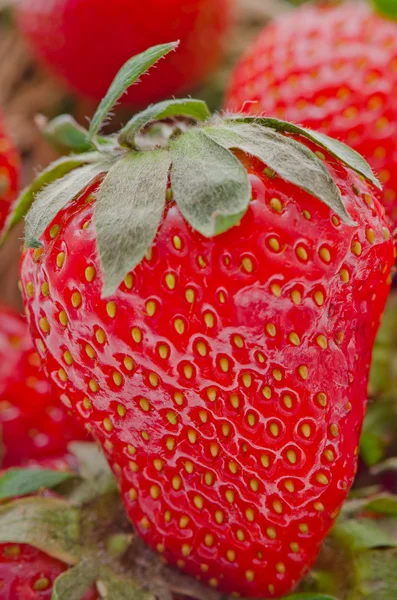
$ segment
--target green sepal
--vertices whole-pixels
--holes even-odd
[[[373,550],[363,553],[357,555],[354,562],[356,587],[348,597],[348,600],[395,600],[397,587],[397,549],[388,550]]]
[[[172,158],[171,183],[174,198],[182,214],[193,228],[207,238],[220,234],[238,224],[248,208],[252,193],[247,173],[243,166],[231,152],[223,147],[204,133],[204,129],[192,129],[169,144]]]
[[[133,577],[117,574],[106,568],[101,570],[99,579],[97,582],[98,591],[102,598],[112,600],[155,600],[155,596],[150,592],[144,589],[137,579]]]
[[[257,157],[278,175],[285,180],[304,190],[324,203],[345,222],[350,225],[355,224],[346,210],[341,194],[332,177],[320,159],[307,147],[291,138],[255,124],[232,123],[228,125],[206,127],[202,129],[205,134],[219,144],[226,148],[240,149],[248,154]]]
[[[71,503],[78,506],[83,506],[100,496],[115,492],[117,491],[117,484],[114,476],[101,449],[96,443],[90,442],[73,442],[68,445],[68,451],[72,453],[77,459],[79,467],[78,471],[83,479],[79,485],[69,492],[68,497]]]
[[[0,477],[0,499],[3,500],[33,493],[43,488],[54,488],[63,483],[77,477],[76,473],[64,471],[59,471],[48,469],[38,469],[10,468],[3,473]]]
[[[34,497],[15,500],[0,507],[0,543],[15,543],[28,544],[55,558],[73,566],[79,559],[80,524],[80,511],[63,500],[44,497]]]
[[[46,186],[62,178],[68,173],[81,166],[98,160],[100,156],[98,153],[89,153],[76,156],[72,156],[60,159],[52,163],[49,167],[42,171],[32,183],[22,191],[10,211],[0,242],[2,245],[6,240],[10,232],[18,223],[22,221],[34,202],[37,194]]]
[[[344,164],[374,184],[378,189],[382,189],[382,185],[375,176],[371,168],[365,159],[357,152],[345,144],[337,140],[319,132],[296,125],[279,119],[262,117],[226,116],[225,123],[246,123],[257,124],[274,129],[279,132],[289,133],[303,136],[312,141],[338,159]]]
[[[25,240],[26,246],[32,248],[36,247],[42,234],[59,212],[77,196],[81,194],[100,174],[105,173],[110,169],[112,163],[103,159],[101,161],[82,165],[65,175],[60,179],[48,185],[37,194],[34,202],[26,216],[25,223]]]
[[[127,273],[135,268],[141,261],[154,240],[164,212],[169,168],[171,159],[168,151],[159,149],[149,152],[132,152],[127,154],[114,165],[103,181],[97,194],[94,212],[98,249],[104,277],[103,297],[107,297],[115,292]]]
[[[90,587],[94,584],[98,576],[98,573],[100,566],[97,561],[89,561],[83,560],[75,566],[69,569],[57,577],[54,583],[51,598],[51,600],[81,600]]]
[[[375,10],[382,16],[392,20],[397,20],[397,5],[396,0],[371,0]]]
[[[79,125],[71,115],[66,114],[57,116],[51,121],[43,123],[41,130],[46,140],[58,151],[63,153],[70,152],[77,154],[96,150],[94,144],[88,140],[88,130]]]
[[[160,59],[179,46],[179,41],[152,47],[128,60],[121,68],[110,86],[106,95],[99,104],[98,108],[93,117],[89,129],[89,141],[95,137],[108,114],[118,100],[127,90],[143,74]]]
[[[352,553],[373,548],[392,548],[397,547],[397,542],[389,533],[387,529],[383,529],[374,519],[367,518],[342,520],[336,524],[332,532],[332,537],[340,542]]]
[[[204,121],[209,118],[210,112],[205,101],[188,98],[180,99],[167,100],[150,106],[146,109],[133,117],[120,132],[118,138],[120,145],[132,148],[136,148],[136,143],[135,138],[143,128],[151,122],[173,117],[188,117],[196,121]]]

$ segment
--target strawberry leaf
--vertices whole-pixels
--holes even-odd
[[[68,152],[81,153],[96,150],[95,146],[88,139],[88,131],[79,125],[71,115],[60,115],[49,122],[45,122],[44,126],[41,129],[44,136],[49,143],[57,150],[61,152]]]
[[[77,477],[77,473],[58,471],[47,469],[35,469],[9,468],[0,478],[0,499],[6,499],[33,493],[42,488],[54,488],[64,482]]]
[[[246,171],[242,165],[231,152],[223,147],[204,133],[204,130],[193,129],[171,142],[170,146],[173,164],[171,172],[171,184],[174,197],[179,208],[186,219],[194,229],[206,237],[211,237],[222,233],[239,223],[247,210],[251,197],[251,189]]]
[[[98,192],[95,207],[95,219],[98,248],[104,274],[103,296],[107,297],[116,291],[126,274],[138,265],[153,242],[164,212],[170,157],[167,150],[157,150],[150,152],[131,152],[114,165],[105,178]]]
[[[97,582],[98,591],[102,598],[108,598],[112,600],[155,600],[154,595],[148,591],[144,590],[139,582],[134,577],[120,575],[113,572],[108,569],[101,569],[100,578]]]
[[[376,11],[381,15],[388,18],[393,20],[397,20],[397,5],[395,0],[372,0],[372,3]]]
[[[310,593],[300,593],[286,596],[283,600],[336,600],[338,599],[333,596],[331,596],[327,594],[318,593],[314,593],[308,592]]]
[[[90,153],[77,156],[62,158],[54,162],[37,177],[28,187],[23,190],[11,209],[3,235],[0,241],[1,245],[5,242],[12,229],[25,217],[32,205],[37,194],[46,186],[65,176],[66,174],[83,165],[97,161],[100,156],[98,153]]]
[[[385,547],[390,548],[397,547],[397,543],[389,533],[381,528],[374,520],[366,518],[361,519],[341,521],[333,529],[332,534],[334,538],[341,541],[351,552],[355,552],[373,548],[378,548]]]
[[[377,188],[382,189],[382,185],[375,176],[371,168],[365,159],[357,152],[345,144],[324,134],[279,119],[259,117],[242,117],[237,115],[234,117],[227,116],[225,121],[232,123],[254,123],[271,128],[277,131],[301,135],[314,142],[356,172],[361,175],[374,184]]]
[[[329,172],[318,157],[308,148],[292,139],[273,131],[254,124],[236,124],[228,126],[207,127],[202,130],[206,135],[226,148],[238,148],[250,155],[257,157],[281,177],[319,199],[325,204],[343,220],[350,225],[355,225],[346,209],[340,192]]]
[[[40,244],[39,239],[47,227],[61,210],[77,196],[81,194],[86,187],[92,183],[97,176],[108,171],[111,165],[109,161],[102,161],[83,165],[66,174],[63,178],[48,185],[38,193],[32,206],[26,217],[25,234],[25,240],[27,247],[36,247]]]
[[[89,140],[92,140],[99,130],[103,122],[114,105],[130,86],[137,81],[142,74],[143,74],[161,58],[178,47],[179,42],[173,42],[149,48],[144,52],[135,56],[130,59],[123,65],[110,86],[106,95],[102,100],[91,122],[89,130]]]
[[[71,565],[78,561],[78,548],[80,532],[80,525],[79,520],[80,514],[79,510],[71,507],[69,503],[58,499],[43,497],[35,497],[16,500],[0,507],[0,543],[15,543],[28,544],[51,556]]]
[[[123,146],[134,148],[136,147],[135,136],[147,125],[151,122],[173,117],[188,117],[196,121],[204,121],[210,116],[210,112],[205,102],[201,100],[197,100],[189,98],[181,99],[167,100],[150,106],[145,110],[135,115],[119,133],[119,143]]]
[[[365,505],[364,508],[367,511],[390,516],[397,516],[397,496],[390,494],[383,494],[369,500]]]
[[[81,561],[80,563],[58,576],[54,583],[51,600],[81,600],[91,585],[93,585],[97,579],[99,567],[98,563],[85,561]]]
[[[357,588],[349,598],[353,600],[395,600],[397,587],[397,571],[396,567],[397,561],[397,550],[371,550],[371,551],[359,554],[356,558],[354,563],[355,577],[357,584]]]

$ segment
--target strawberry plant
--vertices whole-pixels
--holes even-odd
[[[87,132],[65,116],[48,125],[47,135],[75,152],[51,165],[22,193],[9,222],[10,228],[26,214],[25,249],[21,264],[22,290],[33,337],[50,377],[60,386],[64,403],[101,444],[118,481],[126,510],[140,536],[169,562],[220,591],[273,598],[289,593],[309,570],[352,485],[356,469],[359,437],[365,412],[372,345],[389,290],[394,248],[378,197],[379,183],[361,156],[336,140],[281,120],[235,115],[210,117],[205,103],[192,99],[163,101],[134,116],[116,136],[106,138],[97,132],[117,99],[145,70],[176,47],[174,43],[152,48],[127,62],[101,102]]]

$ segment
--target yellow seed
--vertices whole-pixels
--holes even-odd
[[[234,335],[233,338],[233,342],[236,347],[240,348],[240,349],[244,347],[244,342],[243,338],[239,335]]]
[[[219,361],[219,365],[221,370],[225,373],[227,373],[229,370],[229,362],[227,357],[221,357]]]
[[[319,393],[318,393],[316,397],[319,404],[323,407],[325,407],[327,404],[327,396],[325,393],[321,392]]]
[[[132,371],[134,367],[134,362],[132,358],[128,356],[125,356],[123,360],[124,367],[129,371]]]
[[[285,408],[291,409],[293,406],[293,400],[291,396],[287,394],[285,394],[282,399],[284,404],[287,407]]]
[[[211,534],[206,534],[204,538],[204,544],[208,547],[212,547],[214,543],[214,536]]]
[[[117,411],[118,415],[122,418],[126,415],[126,409],[123,405],[119,404],[117,406]]]
[[[296,289],[291,292],[291,298],[294,304],[299,305],[301,302],[302,297],[300,292]]]
[[[327,347],[328,346],[326,337],[323,335],[319,335],[318,337],[317,335],[316,341],[317,345],[321,347],[322,349],[326,349]]]
[[[50,236],[53,240],[59,234],[60,230],[60,226],[56,224],[52,226],[50,230]]]
[[[124,279],[124,283],[127,289],[132,289],[133,285],[133,277],[131,273],[128,273]]]
[[[171,290],[175,289],[176,283],[176,279],[174,274],[168,273],[165,278],[166,286]]]
[[[301,431],[303,436],[306,438],[310,438],[311,432],[311,428],[309,424],[303,424],[301,427]]]
[[[334,424],[331,424],[330,427],[330,432],[333,437],[338,437],[339,433],[339,430],[338,425]]]
[[[190,474],[194,472],[194,464],[190,461],[186,461],[184,465],[186,471]]]
[[[176,404],[180,406],[183,404],[184,398],[182,393],[177,391],[177,392],[174,393],[174,399]]]
[[[148,433],[146,431],[142,431],[141,433],[141,437],[146,441],[149,441],[150,437]]]
[[[44,281],[41,287],[41,289],[43,296],[47,297],[49,294],[49,283],[46,281]]]
[[[362,246],[360,242],[358,241],[353,241],[352,246],[352,251],[356,256],[360,256],[362,252]]]
[[[202,410],[200,411],[199,412],[199,417],[202,423],[207,423],[208,419],[208,415],[207,411]]]
[[[319,252],[319,254],[321,258],[324,262],[329,263],[331,260],[331,256],[330,252],[327,248],[323,247],[322,247]]]
[[[293,345],[298,346],[301,344],[301,341],[297,333],[295,332],[293,332],[289,334],[288,338],[289,340]]]
[[[214,317],[212,313],[206,312],[204,315],[204,321],[208,328],[213,328],[214,326]]]
[[[276,569],[279,573],[284,574],[286,570],[285,564],[280,562],[276,564]]]
[[[225,493],[226,500],[231,504],[234,502],[235,496],[234,492],[231,490],[227,490]]]
[[[92,266],[88,266],[85,270],[85,277],[87,282],[89,282],[89,283],[93,281],[96,275],[96,269]]]
[[[230,433],[230,425],[226,423],[223,423],[222,426],[222,433],[226,438]]]
[[[90,410],[92,408],[92,404],[89,398],[85,397],[83,400],[83,405],[86,410]]]
[[[268,241],[268,244],[271,250],[272,250],[275,252],[279,252],[280,250],[280,244],[276,237],[270,237]]]
[[[150,405],[149,401],[145,398],[141,398],[139,402],[140,406],[143,411],[148,412],[150,409]]]
[[[158,387],[159,383],[159,378],[157,374],[152,372],[149,375],[149,381],[153,388],[154,387]]]
[[[181,478],[178,476],[174,476],[172,479],[172,485],[173,489],[177,491],[181,488],[182,482]]]
[[[287,457],[288,461],[292,464],[296,464],[297,461],[297,457],[296,452],[292,450],[288,450],[287,453]]]
[[[254,427],[256,423],[256,417],[253,413],[249,413],[247,419],[249,426]]]
[[[383,233],[383,236],[386,241],[388,241],[390,238],[390,232],[388,228],[387,227],[383,227],[382,229]]]
[[[214,402],[216,400],[217,394],[217,390],[214,388],[208,388],[206,392],[208,399],[212,402]]]
[[[277,437],[279,434],[279,427],[277,423],[271,423],[269,428],[271,433],[274,437]]]
[[[198,258],[198,263],[201,268],[205,268],[207,265],[207,263],[204,257],[200,255]]]
[[[158,348],[158,352],[160,356],[162,359],[166,359],[168,357],[169,353],[169,348],[165,344],[161,344]]]
[[[89,382],[89,387],[92,392],[95,393],[97,392],[99,388],[98,384],[95,380],[91,379]]]
[[[302,523],[298,526],[301,533],[306,534],[308,533],[309,529],[308,525],[304,523]]]
[[[67,375],[64,369],[62,368],[58,370],[58,375],[61,381],[66,382],[68,379]]]
[[[340,277],[343,283],[348,283],[350,279],[350,275],[348,271],[345,269],[341,269],[340,273]]]
[[[48,321],[46,317],[42,317],[39,322],[40,329],[45,333],[49,333],[50,329],[50,327]]]
[[[61,324],[65,327],[66,327],[68,323],[68,319],[66,314],[65,311],[61,311],[59,314],[58,318]]]
[[[109,418],[105,418],[103,421],[103,425],[105,429],[105,430],[109,432],[113,430],[113,425]]]
[[[191,443],[196,443],[197,439],[197,434],[194,430],[190,429],[189,431],[188,429],[188,438]]]
[[[300,367],[299,365],[298,371],[300,376],[303,380],[307,380],[308,376],[308,369],[306,365],[301,365]]]
[[[334,214],[331,218],[331,220],[333,224],[333,225],[338,226],[339,224],[339,220],[337,216],[335,215]]]
[[[372,228],[368,228],[366,232],[366,237],[369,243],[374,243],[375,239],[375,233]]]
[[[270,399],[272,394],[272,391],[270,387],[268,386],[264,386],[266,387],[262,388],[262,394],[266,399]]]
[[[170,511],[166,511],[164,514],[164,519],[166,522],[170,522],[172,517],[171,513]]]
[[[189,517],[185,516],[182,516],[179,521],[179,525],[182,529],[186,528],[190,521]]]
[[[183,368],[184,374],[187,379],[191,379],[193,376],[193,368],[191,364],[185,364]]]
[[[33,258],[34,262],[38,262],[43,254],[44,251],[43,248],[36,248],[33,252]]]
[[[222,511],[218,510],[215,513],[215,519],[218,524],[222,524],[224,520],[224,515]]]
[[[272,198],[269,203],[271,208],[277,212],[281,212],[283,207],[282,203],[281,202],[278,198]]]
[[[254,479],[251,479],[250,482],[250,486],[252,490],[252,491],[257,492],[259,488],[259,484],[258,480]]]
[[[253,509],[249,508],[245,510],[245,515],[248,521],[253,522],[255,519],[255,514]]]
[[[65,351],[64,356],[63,354],[64,358],[66,364],[70,365],[73,364],[73,358],[70,352],[71,351]]]
[[[329,481],[325,474],[321,473],[318,473],[316,476],[316,480],[319,484],[324,485],[328,485]]]
[[[256,352],[256,359],[257,359],[259,363],[263,364],[266,360],[265,356],[260,352]]]
[[[200,341],[196,343],[196,348],[199,354],[203,357],[207,355],[207,348],[205,343],[201,341]]]
[[[283,511],[282,503],[279,500],[275,500],[273,503],[273,508],[277,514],[281,514]]]
[[[180,237],[178,236],[174,236],[173,239],[173,247],[174,245],[175,249],[180,250],[182,247],[182,242]]]
[[[320,502],[315,502],[313,506],[314,506],[314,509],[318,512],[324,512],[325,508],[323,504]]]
[[[63,265],[65,260],[65,252],[61,252],[57,254],[56,263],[57,265],[60,269]]]
[[[236,474],[238,471],[238,465],[233,461],[229,461],[228,466],[229,470],[232,474]]]
[[[162,553],[165,551],[165,547],[164,544],[160,543],[158,543],[156,547],[157,552]]]
[[[272,527],[268,527],[266,531],[267,535],[270,539],[276,539],[277,535],[276,530]]]
[[[127,447],[127,450],[129,454],[134,455],[136,454],[136,448],[133,446],[129,444]]]
[[[269,457],[266,455],[262,455],[261,458],[261,463],[263,467],[268,468],[270,464]]]
[[[314,293],[314,299],[316,303],[318,306],[322,306],[324,303],[324,295],[322,291],[318,290]]]
[[[305,219],[309,220],[311,219],[311,215],[309,211],[305,210],[302,212],[302,216],[303,215]]]
[[[219,445],[215,443],[211,443],[210,446],[210,451],[211,455],[215,458],[218,456],[219,452]]]
[[[326,449],[323,453],[323,455],[328,462],[332,462],[335,458],[334,452],[330,449]]]
[[[133,339],[136,343],[140,343],[142,340],[142,333],[140,329],[136,327],[132,329],[131,334]]]
[[[157,306],[155,301],[151,300],[146,303],[146,311],[147,315],[151,317],[152,316],[156,313]]]
[[[170,424],[175,425],[177,424],[177,414],[173,411],[169,411],[166,416]]]
[[[123,382],[123,378],[121,374],[119,372],[115,371],[114,371],[112,376],[113,380],[113,381],[117,386],[121,386]]]
[[[297,255],[299,259],[306,262],[308,259],[308,255],[306,249],[302,246],[298,246],[296,249],[296,255]]]
[[[153,499],[158,499],[160,495],[160,490],[159,486],[155,485],[152,485],[150,489],[150,494]]]
[[[109,317],[114,318],[115,318],[117,311],[117,307],[115,303],[116,302],[108,302],[106,306],[106,310]]]
[[[153,462],[155,469],[160,472],[163,469],[164,463],[163,461],[159,459],[155,459]]]
[[[230,562],[234,562],[236,557],[236,554],[234,550],[228,550],[226,553],[227,558]]]
[[[240,529],[239,528],[236,532],[236,536],[238,540],[242,542],[245,541],[245,533]]]
[[[184,333],[185,329],[185,325],[182,319],[178,318],[174,320],[174,327],[177,333],[181,335]]]
[[[26,286],[26,290],[27,294],[30,298],[32,298],[34,294],[34,286],[32,282],[28,282]]]
[[[200,567],[202,572],[208,572],[209,568],[209,565],[205,564],[201,564]]]
[[[194,302],[195,298],[195,292],[192,288],[188,288],[185,293],[186,300],[191,304]]]
[[[288,480],[284,482],[284,486],[288,492],[293,493],[295,491],[295,487],[294,483],[290,480]]]
[[[202,497],[198,495],[196,495],[195,497],[194,495],[193,501],[196,508],[200,510],[202,509],[204,505],[204,501]]]
[[[103,344],[106,342],[106,336],[105,332],[101,329],[98,329],[95,334],[96,339],[98,343]]]
[[[204,480],[207,486],[208,484],[209,486],[213,484],[213,480],[214,478],[212,473],[208,472],[206,472],[204,476]]]
[[[208,582],[211,587],[217,587],[218,584],[218,580],[215,578],[210,578]]]
[[[140,522],[141,525],[143,529],[149,529],[150,527],[150,523],[147,517],[143,517]]]
[[[229,399],[231,404],[234,407],[232,408],[238,409],[240,402],[239,398],[237,394],[232,394]]]
[[[246,570],[245,573],[246,580],[250,582],[254,581],[255,577],[255,575],[254,571],[250,570]]]
[[[275,325],[272,323],[267,323],[265,327],[266,332],[269,336],[274,337],[275,337],[277,332],[276,329]]]
[[[281,296],[282,290],[279,284],[273,283],[270,287],[271,292],[274,296],[279,297]]]
[[[280,369],[274,369],[273,372],[273,376],[277,381],[281,381],[282,379],[282,371],[281,373]]]
[[[292,552],[297,553],[299,552],[300,548],[299,549],[299,544],[295,542],[291,542],[290,544],[290,548]]]

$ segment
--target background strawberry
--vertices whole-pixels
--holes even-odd
[[[58,460],[66,451],[68,442],[79,439],[87,439],[88,434],[69,417],[66,410],[59,400],[59,391],[47,379],[42,369],[40,356],[33,347],[26,320],[10,309],[1,306],[0,311],[0,422],[4,455],[3,462],[4,467],[19,465],[27,461],[48,458],[56,465]]]
[[[22,289],[32,332],[49,374],[64,392],[64,400],[100,441],[118,479],[128,513],[140,535],[171,562],[220,590],[250,596],[278,597],[293,588],[312,563],[353,482],[365,405],[372,344],[389,290],[393,245],[373,184],[378,183],[360,156],[333,140],[280,121],[217,118],[186,131],[187,118],[204,122],[208,113],[203,103],[190,99],[160,103],[133,117],[120,133],[118,142],[95,136],[111,105],[143,68],[173,48],[172,44],[144,52],[123,68],[91,122],[90,132],[75,129],[76,146],[90,141],[106,151],[71,157],[50,167],[19,200],[20,214],[35,199],[26,219],[27,250],[21,262]]]
[[[18,189],[19,165],[19,159],[16,151],[7,133],[6,133],[2,115],[0,113],[0,233],[2,230],[9,211],[11,202],[15,199]]]
[[[115,0],[110,3],[106,0],[18,0],[18,21],[35,54],[77,91],[96,100],[101,99],[118,70],[129,57],[144,50],[150,46],[175,39],[181,39],[180,51],[163,63],[125,97],[128,102],[141,105],[190,89],[202,81],[205,76],[212,71],[220,58],[224,36],[230,17],[230,0],[127,0]]]
[[[383,202],[388,214],[397,225],[397,135],[397,103],[395,91],[397,84],[397,24],[379,16],[366,3],[348,2],[338,4],[321,2],[306,5],[276,20],[265,29],[237,66],[232,76],[225,104],[226,109],[278,116],[324,132],[350,145],[366,158],[384,185]]]

